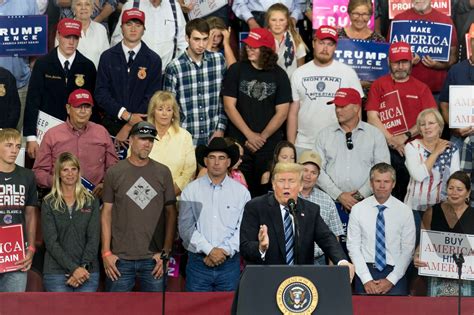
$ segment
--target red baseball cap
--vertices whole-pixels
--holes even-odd
[[[251,30],[250,31],[247,38],[241,41],[243,42],[249,46],[253,48],[258,48],[263,46],[265,47],[272,48],[270,49],[275,50],[275,40],[271,32],[264,28],[255,28]]]
[[[132,19],[138,20],[143,24],[145,24],[145,13],[142,11],[135,8],[133,8],[124,11],[122,17],[122,24],[124,24],[128,22],[130,20],[134,20]]]
[[[77,89],[70,93],[68,100],[68,104],[72,106],[73,107],[79,107],[84,104],[88,104],[89,105],[94,106],[93,100],[92,96],[88,90],[82,89]]]
[[[66,36],[73,35],[79,37],[81,37],[82,24],[80,21],[68,18],[64,18],[59,21],[59,22],[57,26],[57,30],[60,35],[64,37]]]
[[[407,60],[411,61],[413,57],[411,50],[411,46],[408,43],[404,42],[395,42],[390,45],[389,52],[389,61],[392,62],[397,62],[403,60]]]
[[[331,26],[327,25],[322,25],[315,31],[314,36],[316,38],[322,40],[327,39],[331,39],[337,43],[338,42],[338,38],[337,29]]]
[[[358,91],[352,88],[341,88],[336,91],[335,98],[331,101],[327,102],[327,105],[333,104],[337,106],[342,107],[352,104],[356,104],[361,105],[361,97]]]

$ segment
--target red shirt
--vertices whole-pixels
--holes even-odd
[[[437,105],[427,85],[420,81],[410,76],[408,81],[404,82],[395,82],[390,75],[386,75],[374,81],[370,88],[366,105],[366,111],[378,111],[381,122],[385,125],[387,130],[393,134],[399,134],[407,131],[416,124],[416,120],[419,113],[425,109],[430,108],[437,108]],[[398,95],[402,109],[401,115],[387,113],[387,108],[385,102],[390,97],[394,97],[393,92],[398,92]],[[400,130],[399,129],[400,125],[396,126],[391,126],[387,125],[389,121],[393,121],[398,115],[404,125],[406,124],[406,128]],[[398,132],[391,132],[394,130],[399,130]]]
[[[397,15],[393,20],[421,20],[452,25],[452,32],[451,49],[458,45],[457,33],[451,18],[433,8],[430,12],[424,15],[419,14],[412,8]],[[420,62],[413,67],[412,76],[427,84],[432,92],[440,92],[447,75],[447,70],[436,70],[427,67]]]

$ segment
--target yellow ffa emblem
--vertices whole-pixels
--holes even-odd
[[[0,97],[2,97],[6,95],[6,91],[5,84],[0,84]]]
[[[283,315],[312,315],[318,304],[318,292],[314,284],[307,278],[299,276],[294,276],[283,281],[278,288],[276,295],[277,304]]]
[[[76,74],[75,83],[78,87],[82,87],[84,84],[85,83],[84,76],[83,74]]]
[[[139,70],[137,74],[138,78],[142,80],[145,79],[147,75],[146,70],[148,68],[144,67],[139,67]]]

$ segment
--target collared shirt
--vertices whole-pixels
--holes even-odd
[[[466,173],[470,174],[471,184],[471,190],[470,201],[471,207],[474,207],[474,188],[473,190],[474,184],[474,134],[465,139],[461,156],[461,169]]]
[[[369,173],[372,166],[378,163],[383,162],[390,163],[390,157],[388,148],[383,134],[376,128],[364,122],[360,121],[356,128],[352,132],[353,150],[348,150],[346,140],[346,134],[339,124],[335,124],[327,127],[320,131],[317,137],[316,144],[316,151],[320,154],[323,161],[318,182],[319,187],[327,193],[335,201],[342,192],[358,191],[365,197],[372,194],[369,181]]]
[[[31,70],[29,66],[29,61],[28,57],[2,56],[0,59],[0,66],[10,71],[16,79],[16,83],[18,90],[28,84],[31,74]],[[6,0],[0,4],[0,16],[17,15],[38,15],[40,14],[36,0]]]
[[[240,251],[239,247],[240,225],[245,205],[250,199],[250,195],[247,189],[241,184],[227,176],[224,179],[221,183],[217,185],[213,184],[208,175],[197,179],[189,184],[184,190],[181,195],[181,199],[179,203],[179,212],[178,225],[180,237],[182,238],[184,247],[189,251],[195,253],[208,255],[214,247],[222,248],[231,256]]]
[[[57,52],[58,58],[63,69],[65,68],[65,61],[69,61],[69,69],[71,68],[72,64],[74,61],[76,54],[76,52],[75,52],[69,57],[65,57],[60,51],[58,47]]]
[[[158,141],[155,141],[151,152],[150,152],[149,157],[167,166],[170,170],[174,181],[181,191],[185,188],[187,184],[191,181],[194,176],[196,168],[196,160],[192,138],[189,132],[179,126],[178,132],[171,126],[163,137],[157,136]]]
[[[299,196],[304,199],[312,202],[320,206],[320,215],[324,221],[328,226],[333,233],[337,236],[344,235],[343,227],[334,202],[331,197],[319,189],[315,187],[311,190],[311,193],[306,197],[300,193]],[[321,248],[315,243],[314,256],[318,257],[324,254]]]
[[[193,61],[187,52],[175,59],[167,66],[164,76],[163,89],[171,92],[176,95],[176,99],[180,105],[181,126],[189,131],[193,137],[193,142],[195,145],[206,144],[214,131],[219,130],[225,131],[227,119],[224,113],[223,104],[220,95],[222,83],[222,79],[226,70],[225,58],[220,53],[205,51],[200,65]]]
[[[415,225],[412,210],[406,205],[391,195],[384,204],[387,208],[383,211],[385,222],[385,232],[386,264],[394,267],[393,271],[386,277],[392,284],[396,285],[399,280],[405,274],[406,270],[412,259],[415,245]],[[347,245],[350,257],[355,266],[356,272],[363,284],[373,279],[366,264],[375,262],[376,224],[377,216],[379,212],[377,208],[378,203],[374,196],[370,196],[352,207],[348,228]]]
[[[240,19],[246,22],[249,19],[253,17],[251,11],[266,12],[269,7],[276,2],[272,0],[234,0],[232,7],[234,14]],[[282,0],[284,1],[279,1],[287,7],[291,13],[291,17],[295,18],[297,21],[303,18],[300,5],[297,0]],[[263,25],[260,26],[263,27]]]
[[[131,49],[125,45],[123,41],[122,40],[121,45],[122,49],[124,53],[125,59],[128,63],[129,55],[130,55],[129,52],[132,51],[134,52],[134,57],[132,58],[135,58],[138,53],[139,52],[142,45],[141,46],[141,41],[132,49]]]
[[[146,16],[145,23],[145,31],[142,39],[149,47],[161,57],[162,63],[162,69],[163,71],[173,58],[175,30],[175,22],[172,11],[172,8],[169,0],[162,0],[159,6],[155,7],[149,1],[142,0],[139,5],[139,9],[144,12]],[[185,19],[178,1],[174,0],[176,4],[176,12],[178,21],[177,50],[176,57],[180,56],[184,51],[188,45],[185,39]],[[120,23],[118,23],[113,33],[111,40],[111,45],[115,45],[121,41],[123,37]],[[133,7],[133,1],[129,1],[123,5],[122,12]]]
[[[50,129],[46,132],[40,146],[33,168],[38,185],[44,187],[51,187],[55,161],[60,154],[67,151],[72,153],[79,159],[81,166],[81,172],[83,177],[96,185],[102,182],[106,172],[109,167],[115,164],[118,160],[114,145],[109,134],[105,128],[92,122],[88,123],[83,130],[76,130],[68,121]]]

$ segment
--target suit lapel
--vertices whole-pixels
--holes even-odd
[[[273,193],[269,193],[268,199],[270,212],[269,214],[272,221],[274,230],[276,234],[278,246],[282,255],[282,257],[286,257],[285,241],[284,236],[283,220],[282,219],[280,206],[274,197]]]

